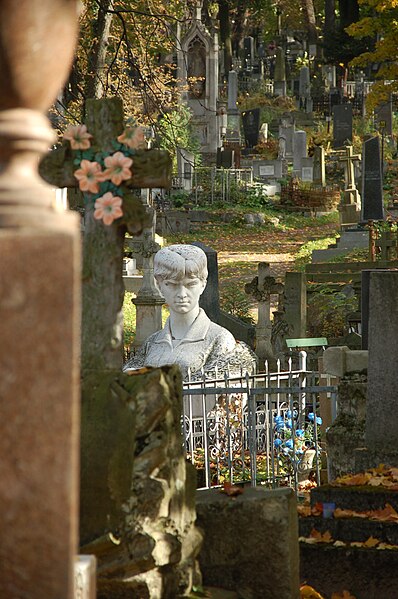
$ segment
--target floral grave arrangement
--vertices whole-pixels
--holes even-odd
[[[308,412],[304,419],[300,419],[298,411],[289,409],[274,417],[274,422],[273,431],[274,439],[273,443],[275,452],[281,464],[285,466],[291,466],[300,472],[300,465],[305,462],[305,454],[310,450],[316,450],[320,453],[321,449],[319,445],[320,432],[318,428],[322,423],[322,418],[313,412]]]
[[[132,176],[132,167],[136,150],[146,147],[143,127],[127,128],[113,143],[113,151],[109,152],[95,151],[91,146],[92,135],[87,131],[86,125],[75,125],[68,128],[64,134],[64,140],[69,141],[71,149],[77,153],[74,162],[78,167],[74,172],[74,176],[78,181],[80,189],[83,193],[86,204],[94,207],[94,219],[102,220],[105,225],[110,225],[117,219],[123,217],[123,182],[129,180]]]

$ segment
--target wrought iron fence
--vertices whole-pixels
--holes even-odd
[[[311,471],[319,485],[323,443],[321,439],[320,394],[332,403],[332,414],[335,414],[337,387],[332,385],[319,385],[319,373],[306,370],[306,352],[302,351],[297,369],[289,358],[287,370],[281,370],[279,361],[276,371],[257,374],[218,377],[185,383],[183,390],[183,425],[184,441],[187,457],[198,470],[198,487],[209,487],[222,484],[226,480],[232,483],[247,483],[253,486],[262,484],[272,487],[291,485],[297,490]]]

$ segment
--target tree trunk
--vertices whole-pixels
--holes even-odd
[[[302,6],[305,14],[308,34],[308,43],[312,45],[317,43],[318,36],[316,26],[316,20],[313,0],[302,0]]]
[[[227,79],[228,74],[232,67],[232,43],[230,21],[229,5],[228,0],[218,0],[219,10],[218,16],[220,25],[220,37],[221,41],[224,46],[224,74]]]
[[[325,0],[325,11],[324,32],[324,36],[332,35],[335,29],[335,0]]]
[[[113,9],[114,0],[102,0],[101,5],[98,11],[97,19],[93,24],[93,44],[88,65],[88,73],[85,91],[85,95],[86,99],[90,98],[94,98],[98,99],[104,96],[105,89],[104,76],[104,71],[109,35],[113,14],[108,11]]]

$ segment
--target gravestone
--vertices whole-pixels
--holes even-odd
[[[254,58],[254,39],[252,36],[244,37],[243,44],[244,58],[246,62],[246,66],[250,68],[253,64]]]
[[[382,171],[381,162],[380,137],[374,137],[363,142],[362,159],[362,194],[361,192],[362,201],[361,220],[366,223],[370,220],[384,220],[383,194],[382,185]]]
[[[228,98],[227,111],[233,111],[237,110],[238,88],[238,75],[235,70],[231,70],[228,74]]]
[[[329,89],[331,88],[335,88],[336,86],[336,66],[334,65],[325,65],[323,66],[322,67],[322,72],[325,82],[325,87]]]
[[[293,172],[299,176],[301,175],[302,159],[307,157],[307,143],[306,132],[301,130],[295,130],[293,138]]]
[[[192,186],[193,174],[195,166],[195,157],[193,153],[183,148],[177,148],[176,152],[177,156],[177,162],[178,176],[180,185],[183,190],[189,192],[192,190]]]
[[[278,46],[276,49],[276,53],[274,75],[274,96],[286,96],[286,75],[285,54],[284,49]]]
[[[321,146],[315,146],[314,150],[313,163],[313,183],[320,186],[325,187],[326,183],[325,166],[325,149]]]
[[[307,113],[312,112],[311,90],[310,75],[310,71],[308,66],[305,66],[300,69],[299,80],[299,90],[300,108]]]
[[[224,168],[228,169],[233,167],[234,163],[234,149],[227,147],[222,147],[217,149],[217,153],[216,164],[217,168]]]
[[[273,351],[271,340],[272,333],[271,312],[271,295],[280,295],[283,290],[283,285],[276,282],[275,278],[270,275],[270,267],[269,263],[263,262],[258,263],[258,275],[249,283],[245,283],[245,293],[253,298],[258,304],[258,316],[256,328],[256,353],[259,359],[260,370],[264,369],[264,362],[267,361],[271,369],[275,366],[275,357]]]
[[[361,471],[369,467],[376,466],[382,463],[398,467],[398,428],[396,404],[398,377],[397,361],[398,315],[398,271],[378,271],[370,273],[369,300],[369,327],[368,342],[369,352],[365,439],[366,449],[358,449],[355,456],[356,470]]]
[[[292,159],[293,156],[294,138],[295,127],[293,123],[292,124],[288,123],[282,123],[279,127],[278,139],[282,138],[284,139],[284,143],[285,159]]]
[[[342,148],[346,145],[352,143],[352,105],[348,103],[333,106],[333,148],[338,149]]]
[[[362,158],[360,155],[354,155],[352,146],[346,146],[346,155],[339,158],[340,162],[344,163],[345,173],[345,188],[343,198],[339,206],[340,218],[340,223],[342,227],[353,224],[358,222],[360,217],[360,198],[359,193],[356,187],[355,178],[354,163]]]
[[[306,336],[307,320],[307,294],[305,273],[297,272],[285,272],[283,307],[285,314],[285,319],[289,326],[290,334],[291,338],[303,338]]]
[[[231,143],[240,143],[240,117],[237,105],[238,89],[238,74],[234,69],[228,72],[228,94],[227,117],[227,123],[226,140]]]
[[[389,99],[382,103],[377,106],[375,110],[376,126],[378,130],[382,135],[391,136],[393,135],[393,116],[392,101],[391,96]]]
[[[260,128],[259,135],[259,141],[260,143],[264,143],[267,142],[268,138],[268,123],[263,123]]]
[[[331,113],[332,115],[334,106],[339,105],[341,104],[342,100],[342,92],[341,88],[338,88],[334,87],[336,88],[331,88],[329,95],[329,101]]]
[[[27,3],[4,1],[0,3],[0,138],[1,158],[0,181],[0,306],[1,328],[0,357],[1,368],[0,391],[0,597],[7,599],[69,599],[73,598],[74,566],[78,545],[79,366],[80,289],[81,255],[80,223],[76,214],[55,210],[53,189],[42,181],[37,172],[38,160],[56,140],[45,114],[65,80],[72,62],[77,31],[77,1],[33,0]]]
[[[260,108],[250,110],[241,112],[244,131],[245,141],[247,147],[251,148],[255,147],[258,143],[259,134],[260,116]]]
[[[218,261],[217,252],[213,249],[200,242],[191,243],[201,248],[205,253],[207,257],[208,275],[208,282],[204,291],[201,296],[199,304],[205,311],[211,320],[230,331],[233,336],[238,340],[243,341],[251,347],[254,347],[255,337],[255,331],[254,326],[220,309],[219,298]]]
[[[218,265],[217,252],[213,249],[200,242],[193,242],[192,245],[197,246],[205,252],[207,258],[208,276],[208,281],[205,289],[200,298],[199,304],[201,308],[203,308],[209,318],[213,321],[217,323],[219,319],[220,308],[219,301]]]
[[[312,183],[313,181],[314,165],[313,157],[304,157],[301,161],[301,170],[300,177],[303,182],[308,182]]]

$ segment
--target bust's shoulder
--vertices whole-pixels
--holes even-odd
[[[212,340],[219,342],[227,346],[230,351],[235,345],[236,341],[232,333],[225,328],[218,324],[210,320],[209,329],[208,327],[207,337]]]

